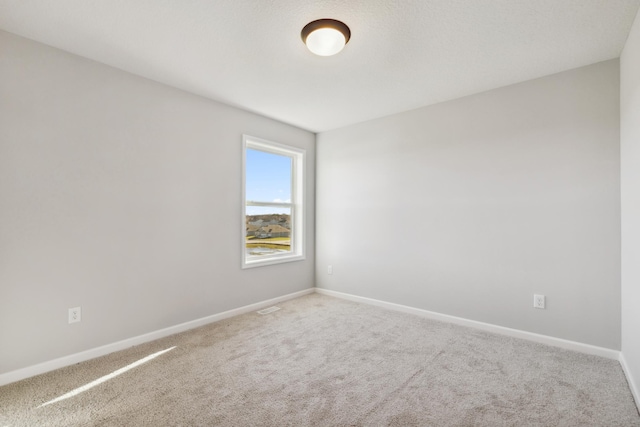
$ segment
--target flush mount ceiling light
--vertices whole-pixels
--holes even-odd
[[[311,52],[317,55],[324,56],[330,56],[339,53],[350,39],[351,32],[348,26],[342,22],[331,19],[320,19],[309,23],[302,29],[301,36],[303,41]]]

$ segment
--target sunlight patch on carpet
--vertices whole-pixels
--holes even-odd
[[[176,348],[176,346],[154,353],[128,365],[78,388],[75,389],[59,397],[40,405],[39,408],[70,398],[90,389],[122,374],[155,358]]]

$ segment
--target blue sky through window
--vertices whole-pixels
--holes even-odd
[[[265,202],[291,202],[292,159],[287,156],[279,155],[252,149],[246,149],[246,200]],[[248,206],[246,214],[249,215],[275,213],[283,213],[290,214],[289,209],[284,208],[262,207],[252,207]]]

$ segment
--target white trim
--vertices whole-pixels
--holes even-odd
[[[623,353],[624,352],[620,352],[619,361],[622,367],[623,371],[625,375],[630,389],[635,401],[637,407],[640,412],[640,390],[633,380],[633,376],[632,376]]]
[[[446,322],[508,336],[527,340],[552,346],[587,354],[599,356],[615,360],[619,360],[620,355],[619,351],[591,345],[519,330],[486,323],[448,315],[388,302],[320,288],[316,288],[317,293],[380,307],[392,310],[416,315],[434,320]]]
[[[314,287],[304,290],[230,310],[173,326],[113,343],[55,359],[35,365],[0,374],[0,386],[11,383],[37,375],[102,356],[161,338],[232,317],[261,309],[280,302],[300,297],[314,292]]]

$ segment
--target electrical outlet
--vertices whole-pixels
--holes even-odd
[[[333,270],[332,265],[329,265],[328,268],[328,274],[331,275],[333,274]]]
[[[540,295],[534,294],[534,300],[533,307],[535,308],[544,309],[545,307],[545,297],[544,295]]]
[[[81,321],[81,307],[77,307],[73,308],[68,309],[68,322],[69,324],[79,322]]]

